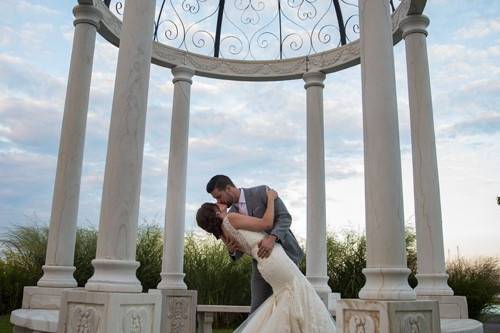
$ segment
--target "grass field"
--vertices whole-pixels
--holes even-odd
[[[10,316],[11,315],[2,315],[4,316],[0,316],[0,333],[11,333],[12,331],[11,325],[9,320]]]

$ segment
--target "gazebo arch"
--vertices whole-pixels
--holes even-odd
[[[290,58],[284,57],[282,24],[279,20],[279,58],[274,60],[240,60],[220,57],[224,0],[218,2],[213,55],[207,56],[157,42],[164,1],[155,19],[155,0],[127,0],[123,22],[109,10],[110,0],[79,0],[75,10],[75,29],[60,145],[44,274],[36,287],[26,287],[22,309],[13,312],[11,319],[19,330],[51,332],[77,332],[77,327],[85,322],[89,332],[120,332],[138,328],[140,332],[193,332],[195,328],[196,291],[188,291],[183,279],[184,212],[174,207],[185,207],[190,95],[193,78],[197,76],[240,81],[275,81],[304,79],[307,102],[307,277],[327,304],[336,301],[337,330],[351,333],[354,323],[362,323],[365,331],[408,332],[412,329],[429,332],[451,331],[456,322],[439,321],[439,308],[442,318],[464,319],[465,298],[455,296],[448,285],[445,267],[431,93],[426,44],[428,18],[422,14],[427,0],[402,0],[396,8],[392,0],[359,0],[360,39],[349,41],[346,34],[340,1],[332,0],[330,8],[335,11],[340,42],[334,48]],[[362,71],[367,251],[366,283],[356,300],[337,300],[331,296],[326,267],[326,231],[323,118],[323,90],[325,75],[359,64]],[[138,264],[135,258],[140,185],[150,63],[171,69],[173,74],[173,104],[165,224],[166,233],[161,278],[158,289],[145,294],[135,274]],[[77,289],[72,274],[84,139],[95,43],[97,33],[119,48],[101,211],[96,259],[92,262],[95,271],[83,290]],[[404,39],[406,45],[413,153],[419,284],[414,291],[408,284],[404,244],[401,168],[398,131],[393,45]],[[480,331],[480,323],[465,320],[471,332]],[[288,0],[289,4],[312,4],[310,0]],[[277,0],[279,18],[283,3]],[[193,6],[205,0],[191,0]],[[240,1],[252,6],[252,0]],[[34,320],[42,312],[44,319]]]

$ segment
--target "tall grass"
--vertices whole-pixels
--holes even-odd
[[[361,271],[366,265],[366,260],[365,256],[366,248],[366,238],[353,232],[348,232],[340,236],[330,235],[327,239],[327,259],[328,265],[327,270],[329,278],[329,285],[333,292],[340,293],[342,298],[357,298],[359,291],[365,283],[365,278]]]
[[[198,290],[198,304],[248,305],[250,301],[250,285],[251,259],[246,256],[234,262],[229,258],[225,245],[211,237],[201,239],[189,234],[185,239],[184,265],[185,281],[189,289]],[[41,267],[44,263],[47,239],[47,228],[38,224],[27,226],[17,226],[0,237],[2,253],[0,260],[0,314],[7,313],[21,306],[23,286],[36,285],[42,274]],[[500,293],[500,267],[498,258],[482,258],[474,261],[459,259],[448,263],[449,283],[457,295],[467,295],[470,318],[478,318],[492,304],[494,295]],[[356,298],[365,281],[362,270],[366,265],[366,241],[364,236],[353,232],[347,232],[340,235],[329,235],[327,239],[327,253],[329,284],[333,291],[341,293],[342,298]],[[136,257],[140,264],[137,275],[145,291],[156,287],[160,280],[161,264],[163,245],[163,229],[153,224],[144,224],[139,227]],[[79,286],[83,286],[93,273],[91,261],[96,255],[97,229],[87,227],[77,229],[75,252],[75,277]],[[406,235],[407,265],[413,271],[409,278],[410,285],[415,286],[417,282],[414,275],[417,267],[417,256],[414,230],[408,229]],[[222,327],[234,325],[243,318],[232,315],[223,315],[216,318],[216,324]],[[300,265],[301,271],[305,271],[305,259]]]
[[[24,286],[35,285],[42,275],[42,265],[44,265],[47,240],[48,228],[35,224],[30,226],[19,226],[6,232],[0,240],[2,247],[3,256],[0,260],[0,314],[8,313],[12,310],[21,306],[23,290]]]
[[[87,227],[82,227],[77,230],[76,237],[75,251],[74,264],[76,268],[74,276],[77,281],[79,287],[83,287],[88,279],[92,276],[94,270],[91,264],[91,260],[95,258],[96,253],[97,239],[97,231],[95,228]]]
[[[137,278],[141,281],[144,291],[151,289],[155,289],[160,281],[161,265],[163,246],[163,230],[157,226],[152,224],[146,224],[139,227],[136,254],[136,260],[140,262],[140,265],[137,271]]]
[[[250,285],[251,263],[250,257],[245,256],[234,262],[229,256],[226,248],[222,243],[213,239],[200,240],[189,234],[185,241],[184,270],[186,275],[185,281],[189,289],[198,290],[198,304],[250,305]],[[235,327],[244,319],[245,315],[233,314],[217,314],[215,318],[214,327]]]
[[[250,287],[251,259],[247,256],[242,257],[240,260],[234,261],[229,257],[226,247],[220,242],[210,239],[201,241],[191,235],[186,238],[185,244],[184,269],[186,276],[185,281],[189,288],[198,290],[198,303],[204,304],[246,305],[250,303]]]
[[[484,319],[483,316],[491,306],[495,304],[495,295],[500,294],[500,267],[498,258],[484,257],[471,260],[459,257],[448,264],[447,271],[449,275],[448,283],[454,291],[456,295],[466,296],[468,305],[469,317],[480,320]]]

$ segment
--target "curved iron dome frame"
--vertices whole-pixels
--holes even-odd
[[[360,61],[359,48],[359,39],[348,43],[346,38],[342,14],[337,8],[338,0],[332,0],[334,5],[340,30],[341,46],[326,51],[299,57],[282,59],[282,49],[280,49],[280,60],[239,60],[219,58],[220,32],[222,21],[222,10],[218,11],[216,34],[216,41],[213,57],[197,54],[166,45],[157,41],[157,28],[163,12],[161,9],[155,23],[155,39],[153,46],[152,63],[163,67],[172,68],[178,66],[185,66],[194,68],[196,75],[221,79],[244,81],[277,81],[295,79],[300,79],[305,72],[314,70],[326,73],[331,73],[357,65]],[[392,0],[388,0],[393,11],[392,16],[393,44],[400,43],[402,37],[399,28],[400,21],[407,16],[422,14],[426,4],[427,0],[402,0],[399,6],[395,8]],[[101,12],[103,16],[99,29],[99,33],[112,44],[119,47],[119,38],[122,22],[110,11],[108,7],[111,0],[94,0],[94,4]],[[225,0],[219,0],[219,8],[224,8]],[[162,5],[167,1],[163,0]]]
[[[213,57],[219,58],[220,54],[219,54],[221,39],[221,32],[226,0],[219,0],[216,12],[217,12],[217,17],[214,42],[214,50]],[[344,21],[344,16],[340,4],[340,0],[331,0],[337,21],[338,25],[340,45],[346,45],[348,40],[346,32],[346,24],[350,18],[346,21]],[[284,0],[277,0],[279,24],[279,48],[280,46],[279,55],[281,61],[283,58],[283,51],[282,18],[282,13],[281,2]],[[158,30],[163,17],[165,6],[167,0],[163,0],[157,17],[155,21],[155,24],[153,37],[155,41],[158,41]],[[388,0],[393,13],[395,11],[394,0]],[[103,0],[106,6],[109,8],[112,0]],[[120,4],[120,9],[122,6],[122,2],[116,4]],[[346,4],[354,6],[354,4],[346,3]]]

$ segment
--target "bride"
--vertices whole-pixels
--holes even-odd
[[[273,294],[234,331],[240,333],[324,333],[335,332],[335,322],[312,286],[294,263],[289,258],[279,243],[275,245],[269,257],[261,259],[258,255],[258,244],[266,235],[264,231],[272,228],[274,216],[274,201],[279,194],[270,188],[267,192],[267,205],[266,210],[262,218],[258,218],[235,213],[226,213],[226,205],[211,203],[204,203],[197,212],[196,219],[199,226],[219,239],[220,238],[225,242],[236,242],[241,251],[253,257],[257,262],[257,267],[263,278],[272,286]]]

